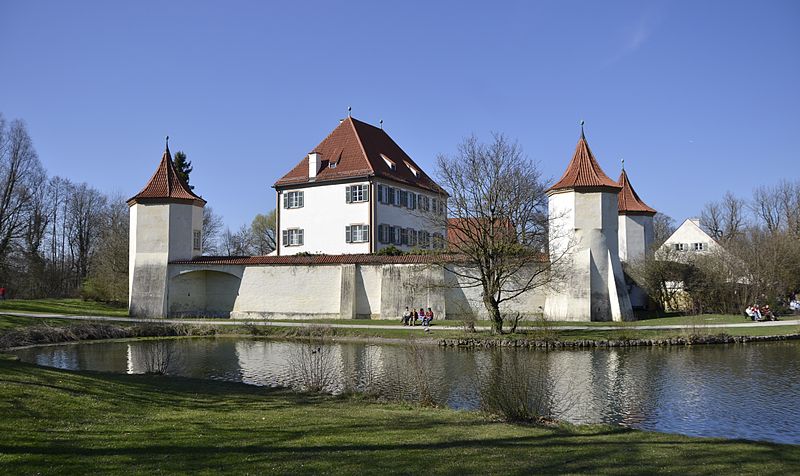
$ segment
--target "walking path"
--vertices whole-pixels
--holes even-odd
[[[90,316],[18,312],[0,312],[5,315],[35,318],[52,318],[89,321],[148,323],[173,324],[233,326],[248,325],[279,327],[294,327],[327,326],[336,328],[357,329],[378,329],[385,330],[414,329],[425,330],[423,326],[407,327],[399,325],[327,323],[323,324],[299,321],[293,322],[261,320],[229,320],[169,318],[165,319],[145,319],[128,317]],[[660,325],[599,326],[563,325],[553,325],[548,329],[559,330],[588,330],[603,331],[627,329],[646,330],[671,330],[705,328],[726,328],[783,326],[800,325],[800,319],[757,322],[750,321],[739,323]],[[437,323],[429,328],[434,331],[445,330],[462,330],[463,326],[450,326]],[[537,328],[528,326],[519,326],[519,330],[533,330]],[[476,330],[489,330],[490,326],[476,326]]]

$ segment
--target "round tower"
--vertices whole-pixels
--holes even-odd
[[[654,216],[657,212],[642,201],[633,187],[625,170],[623,160],[623,167],[618,183],[622,187],[618,198],[619,228],[619,255],[621,261],[629,263],[644,257],[654,241]],[[637,308],[643,308],[647,306],[648,296],[640,287],[633,285],[629,291],[632,307]]]
[[[621,187],[604,173],[595,159],[588,145],[582,127],[581,134],[574,155],[561,179],[548,190],[550,225],[550,255],[553,266],[554,290],[547,296],[544,311],[548,320],[586,321],[624,321],[633,320],[630,300],[625,282],[619,257],[618,238],[618,197]]]
[[[131,316],[144,317],[163,317],[167,315],[168,263],[174,260],[190,259],[202,253],[202,228],[204,200],[193,192],[186,182],[177,174],[167,143],[160,164],[146,186],[136,195],[127,201],[130,208],[129,263],[129,311]]]

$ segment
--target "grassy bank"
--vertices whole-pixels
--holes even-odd
[[[128,314],[127,308],[119,304],[114,304],[102,303],[94,301],[86,301],[79,299],[52,299],[18,300],[4,300],[0,301],[0,313],[14,311],[45,314],[50,313],[73,315],[126,317]]]
[[[494,421],[480,414],[439,409],[419,409],[400,404],[380,404],[365,400],[306,395],[230,383],[147,376],[111,375],[53,370],[11,361],[0,361],[0,464],[4,474],[58,473],[151,474],[156,472],[251,473],[267,472],[290,473],[497,473],[510,474],[555,473],[635,474],[664,472],[706,474],[722,472],[788,474],[800,471],[800,446],[695,438],[619,429],[605,426],[544,428],[511,425]]]

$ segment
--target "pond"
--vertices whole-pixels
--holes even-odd
[[[158,341],[101,342],[37,347],[14,351],[23,361],[66,369],[142,374],[156,362],[167,363],[166,374],[208,379],[226,380],[265,386],[303,386],[309,382],[309,372],[318,378],[314,381],[334,393],[350,387],[413,400],[427,393],[438,403],[457,409],[476,409],[491,389],[524,387],[533,390],[524,395],[535,395],[535,404],[545,412],[574,423],[610,423],[640,429],[697,436],[713,436],[800,444],[800,342],[783,342],[682,347],[650,347],[570,351],[498,350],[466,350],[424,345],[408,345],[341,343],[322,345],[251,338],[196,338]]]

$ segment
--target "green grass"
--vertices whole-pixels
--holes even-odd
[[[14,311],[34,313],[52,313],[72,315],[105,316],[126,317],[129,315],[126,307],[92,301],[86,301],[79,299],[39,299],[37,300],[8,300],[0,301],[0,313]]]
[[[59,371],[0,359],[0,469],[7,474],[58,474],[251,473],[358,474],[395,473],[418,474],[520,474],[545,473],[640,474],[662,473],[691,474],[759,473],[764,474],[790,474],[800,472],[800,446],[688,437],[628,430],[605,426],[543,428],[499,423],[479,413],[417,408],[402,404],[377,403],[364,399],[299,394],[231,383],[174,378]]]

